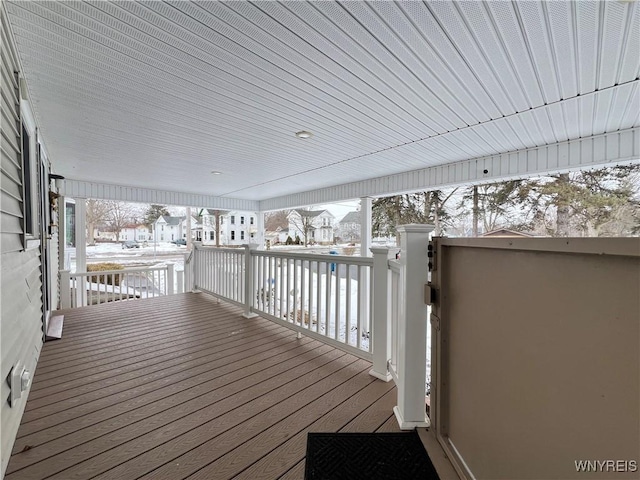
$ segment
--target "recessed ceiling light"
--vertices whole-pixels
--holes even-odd
[[[211,174],[216,175],[221,175],[222,172],[214,170],[215,171],[211,171]]]
[[[305,139],[311,138],[313,136],[312,132],[306,131],[300,131],[295,133],[296,137],[300,138]]]

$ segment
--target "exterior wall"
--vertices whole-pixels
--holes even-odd
[[[255,241],[257,233],[257,217],[255,212],[243,211],[231,211],[220,216],[220,245],[241,245],[250,243]],[[215,245],[215,217],[214,215],[205,214],[202,221],[203,235],[204,236],[203,243],[206,245]],[[211,240],[211,232],[214,232],[214,238]],[[241,223],[241,217],[244,217],[244,224]],[[234,223],[231,222],[233,216]],[[250,223],[253,218],[253,224]]]
[[[19,424],[25,407],[28,390],[22,393],[22,397],[12,407],[8,402],[10,388],[6,379],[14,365],[19,362],[33,374],[43,341],[42,322],[42,295],[40,250],[38,239],[23,238],[23,218],[24,213],[23,174],[21,163],[20,116],[25,117],[19,105],[19,83],[15,81],[14,72],[20,69],[6,21],[5,7],[3,3],[0,7],[2,64],[0,73],[1,81],[0,87],[2,94],[1,153],[0,270],[0,331],[1,352],[0,405],[1,428],[0,439],[1,463],[0,478],[4,475]],[[35,156],[35,125],[32,121],[27,123],[31,136],[31,154]],[[35,204],[32,212],[37,213],[37,197],[34,193]],[[33,181],[32,185],[37,193],[37,182]]]
[[[351,242],[355,242],[360,240],[360,232],[361,226],[357,223],[340,223],[337,232],[337,236],[344,242],[348,241]]]
[[[443,239],[436,244],[439,305],[435,312],[441,320],[441,340],[433,350],[442,352],[437,364],[436,427],[445,436],[444,443],[453,445],[475,478],[541,479],[546,478],[638,478],[638,471],[609,471],[587,474],[576,471],[575,461],[586,460],[636,461],[640,470],[640,329],[638,313],[640,309],[640,240],[636,238],[616,239],[495,239]]]
[[[180,238],[180,234],[179,230],[178,225],[168,225],[164,219],[160,218],[155,222],[154,227],[154,232],[152,235],[152,239],[157,242],[169,242],[174,241]]]

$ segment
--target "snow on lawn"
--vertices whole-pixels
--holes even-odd
[[[292,322],[295,316],[298,324],[304,319],[304,325],[308,324],[308,316],[311,316],[310,330],[356,347],[360,335],[360,348],[369,351],[369,322],[363,317],[363,324],[358,329],[358,281],[346,278],[345,272],[341,271],[337,277],[335,271],[327,275],[325,265],[320,264],[319,273],[314,270],[310,273],[309,268],[296,265],[295,272],[292,263],[288,269],[282,269],[282,277],[264,279],[257,292],[257,307],[265,312],[280,318],[287,318]],[[363,301],[369,303],[369,296],[365,292]],[[311,301],[309,297],[309,281],[311,281]],[[318,306],[318,287],[320,291],[320,301]],[[347,341],[347,330],[349,333]],[[301,304],[304,298],[304,305]],[[287,286],[287,276],[289,281]]]

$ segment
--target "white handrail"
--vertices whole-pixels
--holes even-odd
[[[371,295],[369,287],[373,272],[373,258],[256,250],[254,245],[245,245],[243,249],[231,248],[203,247],[198,245],[194,251],[195,289],[243,306],[245,317],[249,318],[258,314],[297,331],[321,340],[366,359],[371,359],[370,331],[371,327]],[[189,268],[185,262],[185,271]]]
[[[371,293],[368,287],[373,271],[373,258],[290,252],[264,251],[251,250],[252,282],[251,311],[283,325],[364,358],[371,359],[370,330],[371,326],[370,311]]]
[[[118,270],[112,270],[85,272],[77,272],[61,271],[60,308],[74,308],[108,302],[129,300],[141,298],[149,298],[162,295],[174,294],[176,282],[174,276],[176,272],[173,264],[159,266],[126,268]]]

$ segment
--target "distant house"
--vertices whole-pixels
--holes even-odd
[[[203,230],[202,229],[202,225],[198,218],[192,216],[190,228],[191,228],[191,234],[192,240],[198,241],[202,241]],[[180,221],[178,225],[179,237],[186,240],[187,238],[188,227],[187,222],[187,218],[186,216],[180,217]]]
[[[180,223],[184,217],[170,216],[161,216],[154,222],[153,235],[153,240],[157,242],[171,242],[183,237],[181,236]]]
[[[304,230],[307,230],[306,243],[332,244],[334,240],[334,226],[335,218],[328,210],[315,210],[317,211],[297,209],[291,211],[288,216],[289,228],[289,235],[293,240],[297,235],[304,244],[305,240],[305,234]]]
[[[480,236],[484,237],[533,237],[533,235],[504,228],[499,228],[501,229],[496,229],[485,233]]]
[[[336,235],[342,241],[352,243],[360,241],[361,226],[360,219],[360,211],[352,211],[347,214],[338,224]]]
[[[135,224],[127,226],[120,231],[120,241],[129,241],[134,240],[140,242],[148,241],[152,239],[151,235],[151,231],[148,226],[140,224]]]
[[[93,239],[97,241],[106,242],[116,242],[116,233],[109,227],[105,225],[100,225],[95,228],[93,234]]]
[[[237,211],[225,211],[220,214],[220,245],[240,245],[255,242],[257,237],[257,217],[255,212]],[[216,229],[215,222],[215,210],[211,209],[207,209],[202,212],[201,217],[203,241],[204,245],[216,245],[215,234]]]

